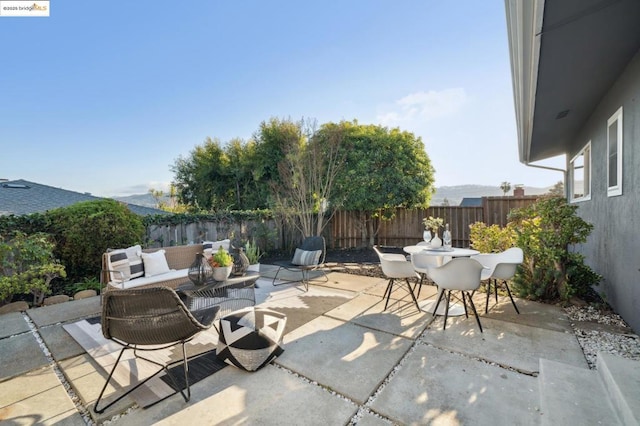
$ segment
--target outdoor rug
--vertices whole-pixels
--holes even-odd
[[[103,337],[101,329],[100,318],[96,317],[62,326],[104,370],[104,378],[106,379],[122,347],[114,342]],[[189,359],[189,380],[191,385],[224,368],[227,364],[217,359],[215,350],[218,339],[216,329],[212,328],[196,335],[193,340],[186,344],[187,355]],[[123,388],[127,388],[134,385],[157,371],[158,367],[150,363],[134,358],[132,350],[126,350],[111,380]],[[165,373],[161,373],[130,394],[139,406],[147,407],[176,393],[170,378]],[[157,362],[165,364],[182,359],[181,346],[177,345],[166,349],[155,351],[145,351],[144,356]],[[184,386],[184,377],[181,362],[170,368],[179,386]]]
[[[270,309],[287,315],[286,334],[350,300],[356,293],[311,285],[308,292],[303,291],[300,285],[293,283],[273,287],[270,280],[258,279],[259,286],[256,290],[256,306]],[[100,318],[95,317],[62,326],[104,370],[105,380],[109,373],[121,349],[120,345],[103,337],[101,329]],[[218,340],[218,334],[214,326],[196,335],[186,346],[187,354],[189,358],[189,379],[191,385],[216,372],[227,365],[215,357],[215,351]],[[112,380],[124,388],[132,386],[157,371],[157,367],[143,360],[136,360],[131,350],[126,350]],[[163,373],[148,382],[130,394],[140,407],[147,407],[178,392],[170,386],[171,380]],[[178,345],[167,349],[147,352],[144,356],[164,364],[182,359],[181,349]],[[182,385],[182,363],[172,367],[180,370],[174,376],[179,385]]]

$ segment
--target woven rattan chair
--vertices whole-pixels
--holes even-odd
[[[163,371],[167,373],[175,388],[179,390],[186,402],[190,400],[190,390],[188,376],[188,362],[184,345],[198,333],[209,328],[214,320],[219,307],[215,306],[207,309],[202,309],[191,313],[174,290],[166,286],[142,289],[112,290],[105,293],[103,301],[101,323],[104,337],[112,340],[123,346],[95,404],[94,409],[96,413],[101,413],[147,381]],[[132,349],[136,357],[161,367],[157,372],[137,384],[102,408],[98,406],[123,354],[128,349]],[[164,349],[181,343],[183,359],[165,365],[141,356],[137,352]],[[167,367],[183,362],[186,393],[178,384]]]
[[[273,262],[278,268],[271,284],[275,286],[290,282],[300,282],[304,284],[306,292],[308,289],[309,277],[311,271],[320,270],[326,281],[328,281],[327,275],[321,268],[324,263],[326,252],[325,238],[321,236],[306,237],[301,246],[296,249],[296,253],[292,261],[278,262]],[[282,269],[301,273],[301,280],[281,280],[285,283],[276,284],[276,278]],[[316,257],[306,255],[320,251],[320,255]]]

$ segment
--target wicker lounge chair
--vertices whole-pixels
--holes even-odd
[[[312,237],[307,237],[303,242],[301,246],[297,248],[292,260],[283,262],[273,262],[279,267],[273,279],[272,284],[276,286],[281,284],[276,284],[276,280],[281,270],[284,269],[290,271],[297,271],[301,273],[301,280],[283,280],[286,282],[301,282],[305,285],[305,290],[308,291],[309,275],[310,271],[320,270],[327,282],[328,278],[321,268],[324,263],[326,252],[325,238],[321,236],[314,236]]]
[[[112,340],[123,346],[95,404],[94,409],[96,413],[101,413],[160,372],[165,371],[170,379],[186,401],[190,400],[190,390],[188,378],[188,362],[184,345],[198,333],[209,328],[215,318],[218,306],[200,310],[194,315],[186,307],[176,292],[167,286],[142,289],[112,290],[104,293],[101,322],[104,337]],[[128,349],[132,349],[136,357],[152,363],[161,367],[157,372],[135,385],[104,407],[98,408],[103,395],[123,354]],[[147,351],[163,349],[181,343],[183,359],[164,365],[139,355],[138,351]],[[183,361],[186,394],[169,371],[168,367]]]

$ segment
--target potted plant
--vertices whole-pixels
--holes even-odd
[[[433,238],[431,238],[431,245],[436,247],[442,245],[442,240],[438,236],[438,229],[443,226],[444,222],[442,218],[434,218],[432,215],[427,218],[423,218],[423,224],[425,228],[425,236],[424,234],[425,242],[427,237],[426,234],[429,230],[433,231]]]
[[[233,258],[223,247],[219,247],[218,251],[213,254],[209,260],[210,265],[212,266],[213,272],[213,279],[217,281],[225,281],[230,275],[232,271],[233,267]]]
[[[260,249],[254,239],[252,239],[245,244],[244,252],[249,261],[249,266],[247,270],[250,271],[259,271],[260,264],[259,261],[264,254]]]

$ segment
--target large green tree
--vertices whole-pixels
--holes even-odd
[[[345,210],[360,212],[361,218],[360,222],[363,245],[372,245],[378,229],[373,227],[373,217],[385,219],[392,218],[397,207],[412,208],[427,208],[433,193],[434,171],[421,139],[412,133],[395,128],[391,129],[377,125],[361,125],[354,121],[340,123],[344,133],[343,147],[346,151],[345,164],[335,180],[331,201]]]

